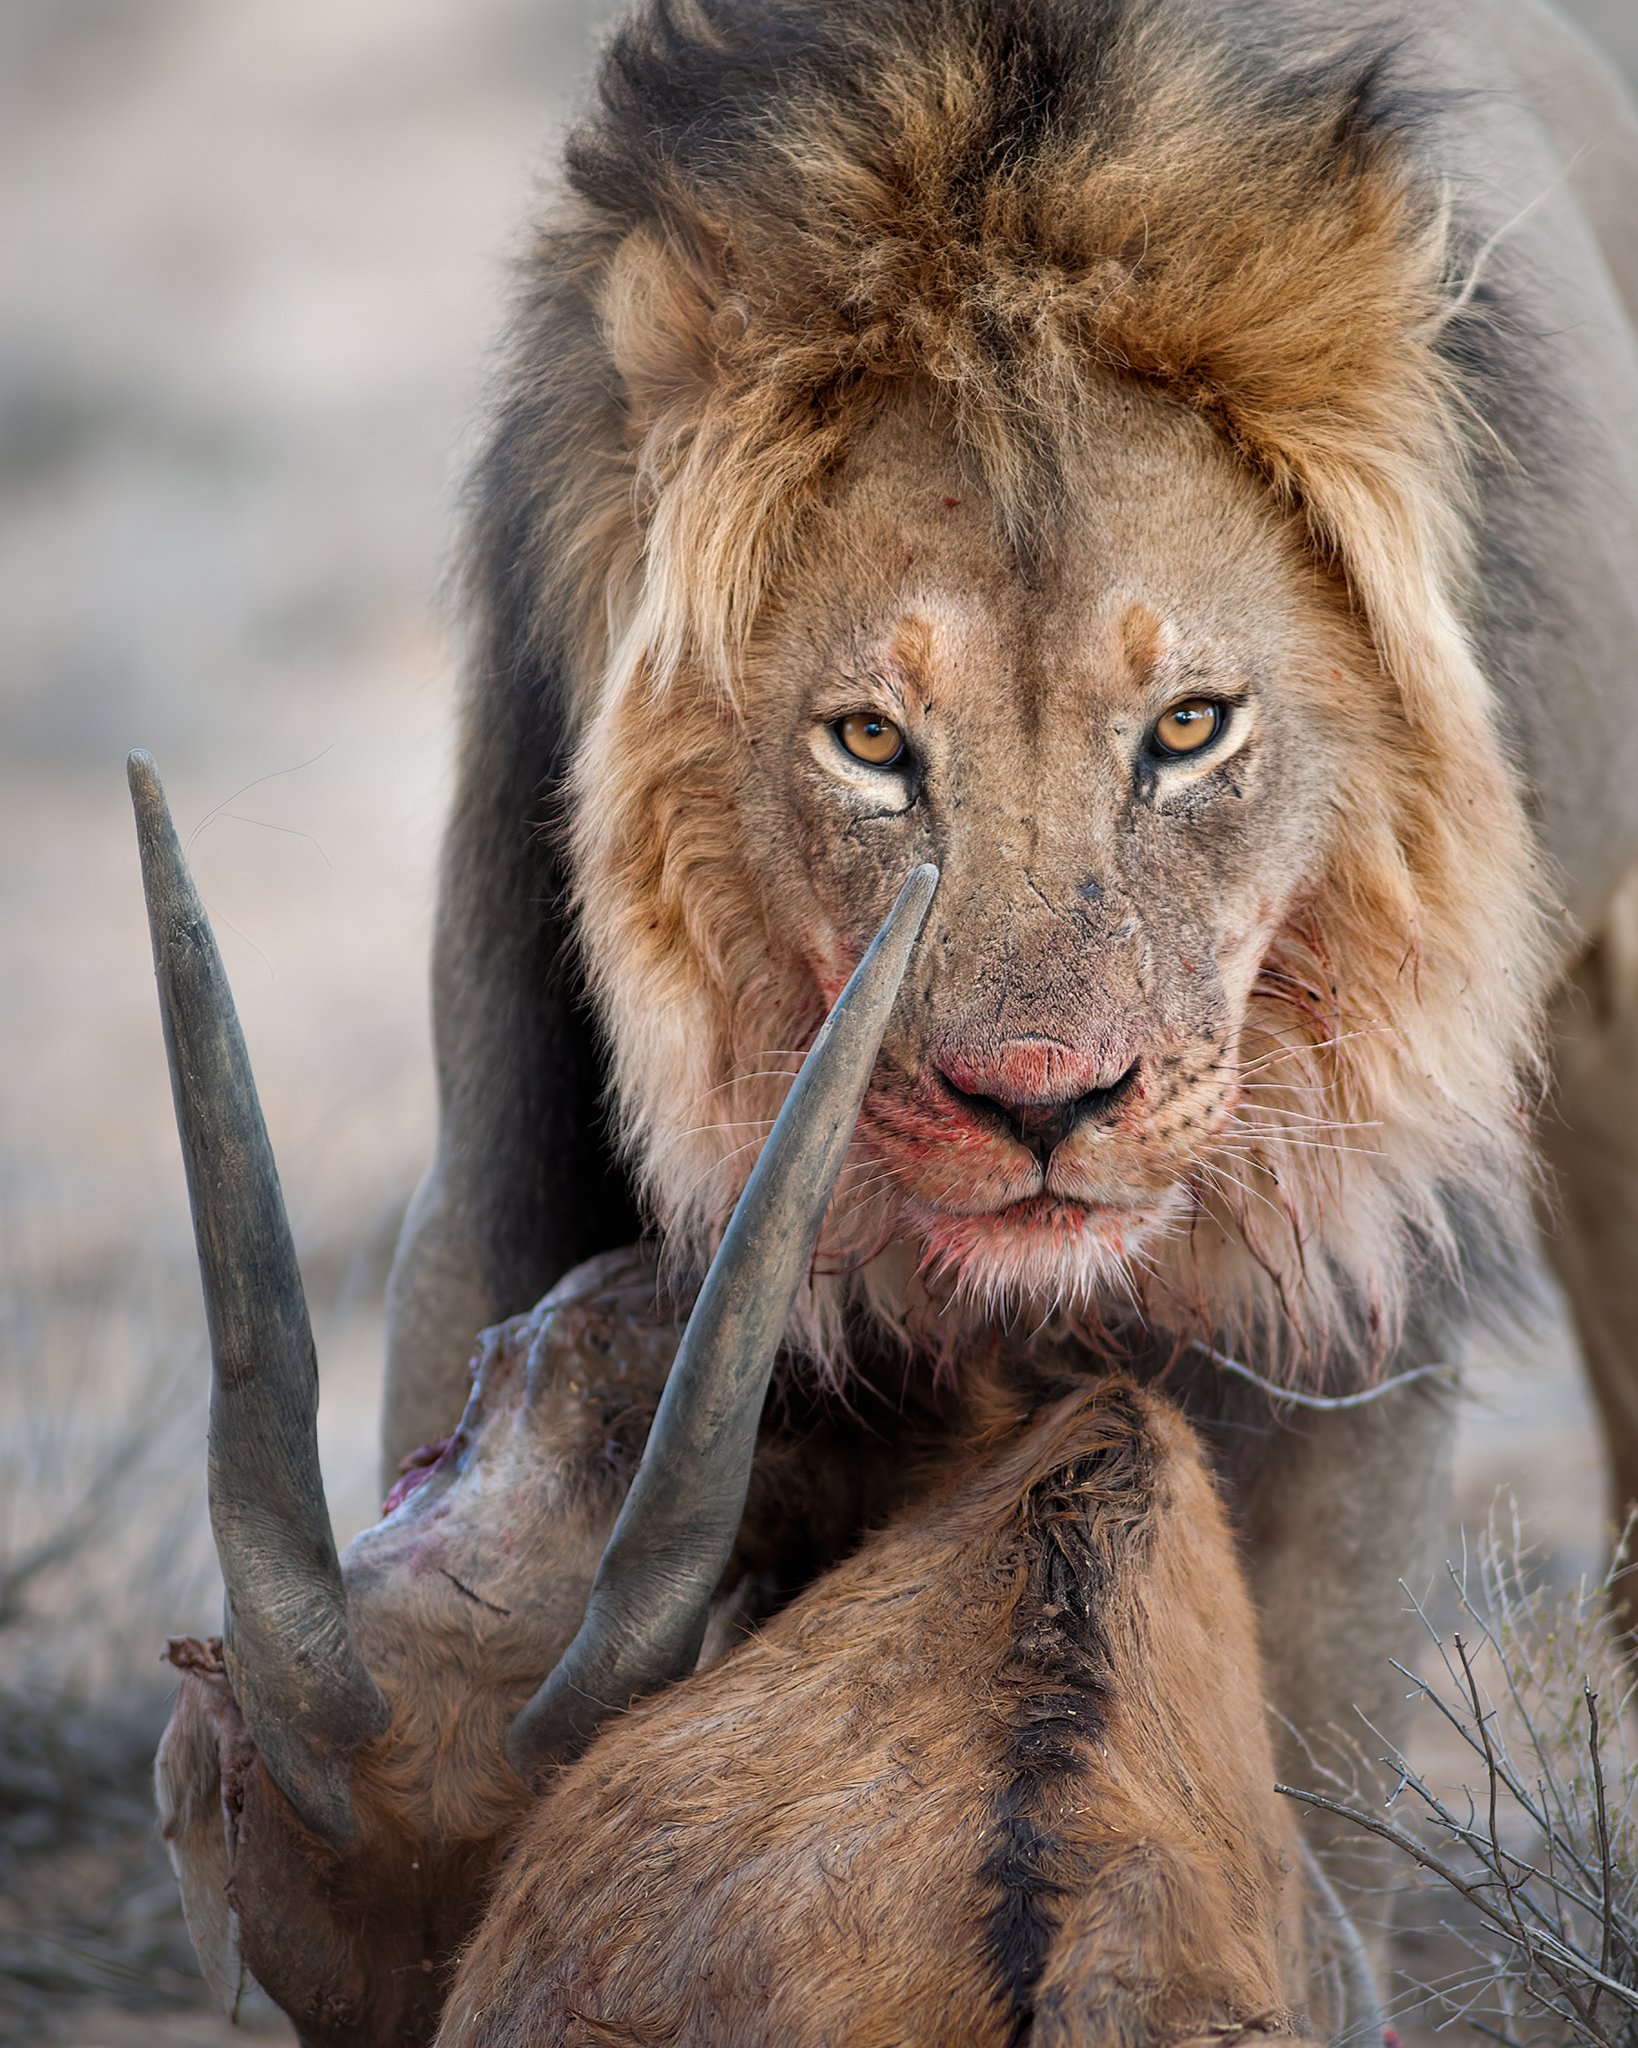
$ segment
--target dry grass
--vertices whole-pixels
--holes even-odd
[[[0,1413],[0,2041],[52,2039],[53,2024],[92,2000],[139,2008],[200,2005],[204,1998],[168,1870],[152,1836],[151,1756],[169,1701],[157,1654],[170,1615],[211,1612],[214,1570],[203,1536],[200,1461],[204,1380],[197,1339],[168,1343],[157,1333],[187,1329],[179,1292],[188,1277],[54,1267],[18,1205],[0,1200],[0,1242],[7,1248],[0,1292],[0,1354],[7,1367]]]

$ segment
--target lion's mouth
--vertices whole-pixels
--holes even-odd
[[[998,1213],[998,1220],[1008,1226],[1019,1227],[1052,1226],[1067,1221],[1080,1225],[1097,1218],[1114,1216],[1123,1212],[1115,1205],[1043,1192],[1008,1205]]]
[[[924,1238],[944,1240],[953,1234],[982,1239],[1027,1239],[1084,1242],[1094,1237],[1118,1250],[1156,1220],[1157,1205],[1090,1201],[1044,1191],[982,1211],[958,1211],[912,1201],[915,1224]]]
[[[1042,1191],[986,1209],[956,1210],[911,1199],[910,1206],[925,1235],[957,1224],[994,1232],[1042,1232],[1080,1236],[1090,1230],[1131,1232],[1153,1218],[1153,1206],[1091,1200]]]
[[[1084,1096],[1052,1104],[1010,1105],[966,1095],[941,1073],[872,1089],[859,1124],[863,1148],[886,1170],[916,1228],[934,1229],[958,1217],[988,1230],[1045,1231],[1081,1236],[1091,1229],[1118,1229],[1153,1210],[1177,1175],[1176,1146],[1153,1139],[1138,1114],[1143,1096],[1138,1064],[1132,1061],[1098,1097],[1104,1112],[1094,1119],[1084,1112]]]
[[[916,1213],[906,1218],[921,1246],[921,1268],[933,1279],[953,1282],[956,1295],[992,1303],[1000,1296],[1061,1302],[1091,1299],[1140,1247],[1163,1220],[1168,1203],[1125,1204],[1103,1203],[1040,1192],[979,1213],[954,1213],[919,1203],[908,1204]]]

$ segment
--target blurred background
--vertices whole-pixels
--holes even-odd
[[[155,753],[235,985],[304,1262],[324,1368],[323,1451],[340,1541],[375,1517],[381,1288],[402,1208],[430,1151],[433,1111],[424,983],[433,861],[446,797],[452,677],[439,599],[458,476],[538,162],[596,48],[594,6],[537,0],[4,0],[0,7],[0,1154],[0,2038],[109,2042],[211,2039],[168,1876],[149,1850],[146,1772],[169,1689],[158,1656],[167,1634],[219,1628],[219,1599],[202,1504],[206,1353],[121,764],[133,744]]]
[[[439,604],[455,491],[534,178],[597,47],[599,7],[554,0],[0,0],[0,1010],[0,2041],[207,2043],[226,2036],[203,2004],[169,1881],[149,1839],[144,1775],[168,1694],[157,1655],[167,1634],[214,1631],[219,1600],[203,1513],[205,1350],[122,769],[128,747],[154,752],[233,979],[304,1262],[324,1372],[323,1453],[340,1542],[373,1518],[382,1285],[400,1214],[431,1147],[432,1101],[424,984],[433,866],[448,777],[453,660]],[[1460,1512],[1481,1521],[1499,1485],[1514,1483],[1563,1576],[1595,1562],[1605,1514],[1585,1403],[1561,1339],[1546,1359],[1481,1361],[1464,1415]],[[1583,0],[1572,12],[1638,77],[1638,0]]]

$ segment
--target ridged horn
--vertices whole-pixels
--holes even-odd
[[[517,1774],[531,1782],[582,1752],[607,1717],[694,1668],[703,1638],[710,1601],[731,1553],[744,1508],[760,1416],[773,1364],[801,1281],[808,1270],[893,1004],[936,888],[938,869],[917,867],[814,1041],[745,1187],[700,1292],[658,1406],[644,1455],[596,1575],[581,1629],[555,1668],[512,1723],[506,1753]]]
[[[310,1323],[280,1186],[236,1012],[216,944],[180,847],[153,761],[139,750],[128,761],[168,1063],[193,1216],[213,1365],[209,1445],[209,1509],[225,1587],[224,1652],[234,1696],[273,1780],[308,1826],[335,1846],[354,1839],[350,1762],[362,1743],[385,1728],[389,1709],[351,1641],[337,1553],[321,1480],[316,1433],[318,1378]]]

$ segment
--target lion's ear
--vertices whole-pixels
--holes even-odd
[[[674,671],[687,650],[698,656],[717,684],[732,694],[741,648],[812,480],[835,456],[840,430],[816,428],[811,407],[792,400],[809,387],[782,362],[778,340],[759,327],[732,280],[732,250],[639,225],[627,234],[608,263],[600,305],[604,346],[624,389],[627,448],[640,533],[642,587],[625,651],[640,660],[651,685]]]
[[[600,307],[606,345],[626,395],[629,443],[646,472],[690,433],[718,380],[718,344],[724,324],[743,333],[745,314],[697,256],[667,241],[651,227],[641,225],[625,236],[609,265]]]

